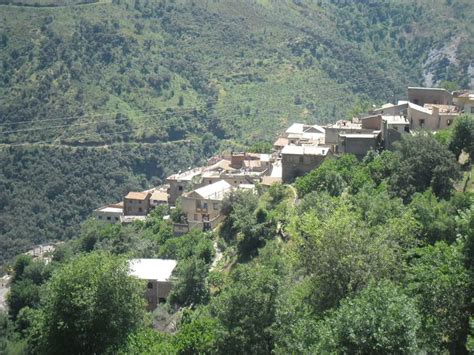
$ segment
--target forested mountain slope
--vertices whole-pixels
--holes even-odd
[[[127,174],[128,187],[138,188],[151,183],[150,178],[163,178],[167,171],[189,165],[216,149],[218,140],[227,140],[228,144],[247,144],[259,139],[271,139],[276,132],[294,121],[326,122],[347,116],[356,104],[365,101],[376,103],[403,98],[406,85],[422,85],[427,78],[436,85],[447,79],[464,88],[471,86],[474,53],[472,21],[474,10],[470,0],[435,1],[390,0],[359,3],[326,1],[173,1],[115,0],[110,3],[79,4],[73,1],[48,1],[12,1],[0,6],[0,123],[1,161],[2,192],[0,234],[9,236],[3,249],[17,252],[9,247],[14,239],[38,241],[63,236],[63,225],[73,223],[56,198],[48,196],[50,175],[54,170],[55,180],[68,182],[68,174],[77,168],[77,178],[86,182],[74,191],[62,190],[61,198],[83,217],[92,206],[116,198],[125,190],[125,185],[111,178],[106,189],[101,181],[88,178],[106,170],[117,175]],[[148,158],[127,145],[147,142],[156,153],[153,163],[160,168],[153,170],[137,168],[135,161]],[[9,235],[17,223],[18,210],[29,219],[28,232]],[[113,144],[107,150],[89,155],[90,148],[70,148],[58,146],[89,146]],[[50,206],[56,214],[24,202],[25,195],[42,206]],[[95,197],[85,204],[76,198],[76,193],[91,194]],[[161,149],[161,143],[176,141],[180,149]],[[29,178],[30,174],[45,184],[38,184]],[[46,7],[22,6],[37,3]],[[38,141],[54,146],[37,145]],[[179,144],[184,139],[190,146]]]
[[[2,141],[49,139],[56,136],[66,141],[101,141],[113,138],[143,140],[172,139],[177,135],[210,131],[221,137],[248,136],[251,129],[260,137],[296,119],[324,122],[347,114],[357,97],[380,102],[403,97],[407,85],[423,85],[423,72],[430,51],[442,49],[453,43],[458,44],[454,51],[455,65],[432,63],[435,84],[447,79],[466,87],[470,84],[468,72],[473,56],[471,19],[474,11],[468,0],[416,2],[398,0],[353,4],[347,2],[311,1],[128,1],[118,0],[108,4],[104,3],[50,8],[1,6],[2,25],[1,122],[12,124],[2,127]],[[35,126],[52,128],[48,130],[4,133],[24,129],[23,121],[36,122]],[[38,122],[45,119],[59,119],[56,121]],[[161,112],[171,107],[167,116]]]

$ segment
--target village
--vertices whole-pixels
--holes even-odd
[[[257,185],[265,187],[279,183],[288,184],[319,166],[327,157],[348,153],[353,154],[361,160],[369,151],[391,150],[396,142],[405,134],[415,134],[422,130],[434,132],[448,128],[461,113],[474,113],[474,93],[466,92],[450,92],[444,89],[436,88],[408,87],[406,100],[393,104],[389,103],[371,110],[368,115],[347,120],[342,120],[323,126],[294,123],[275,140],[271,154],[240,152],[226,153],[210,158],[207,165],[177,172],[166,179],[166,184],[148,190],[136,192],[132,191],[125,195],[122,201],[99,208],[92,212],[96,220],[111,224],[118,223],[124,224],[145,220],[152,210],[158,206],[167,206],[171,211],[179,206],[184,216],[180,222],[173,222],[173,233],[177,236],[187,233],[191,230],[212,231],[222,220],[221,209],[224,198],[232,191],[240,189],[254,190]],[[172,273],[176,265],[176,260],[146,259],[130,260],[133,275],[148,282],[147,297],[150,311],[157,307],[158,303],[164,302],[172,286]]]

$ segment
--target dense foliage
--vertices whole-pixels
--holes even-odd
[[[1,318],[0,347],[17,351],[40,351],[46,347],[61,350],[64,329],[57,325],[76,319],[67,329],[69,336],[77,338],[73,352],[87,351],[149,354],[156,353],[328,353],[336,352],[359,353],[463,353],[472,343],[469,326],[474,293],[473,232],[473,194],[469,191],[457,191],[454,186],[465,186],[450,180],[446,196],[437,196],[423,174],[414,174],[412,184],[417,187],[408,200],[395,189],[402,151],[433,144],[435,137],[420,135],[402,141],[396,152],[370,153],[360,162],[348,155],[326,161],[319,169],[337,174],[343,182],[343,189],[335,194],[330,185],[318,184],[321,174],[311,172],[291,186],[275,185],[265,190],[260,187],[254,192],[242,191],[231,193],[223,202],[224,221],[216,231],[205,233],[194,231],[179,237],[173,236],[170,222],[162,217],[169,212],[163,207],[157,208],[146,222],[124,226],[88,221],[83,225],[78,238],[62,245],[55,252],[50,266],[21,255],[13,265],[14,279],[9,299],[11,318]],[[160,306],[151,316],[157,330],[152,330],[149,317],[144,318],[139,303],[121,298],[120,291],[138,295],[145,289],[143,284],[122,282],[126,271],[120,264],[122,256],[174,258],[178,260],[174,286],[165,306]],[[443,157],[439,164],[456,164],[454,154],[446,154],[448,143],[434,151],[416,155],[416,167]],[[115,306],[102,303],[102,295],[110,293],[106,300],[115,302]],[[216,247],[222,255],[219,262],[214,262]],[[119,277],[112,269],[123,270]],[[113,293],[107,285],[115,285]],[[132,316],[133,327],[128,325]]]
[[[167,173],[195,165],[197,159],[213,155],[222,139],[226,147],[253,146],[251,150],[267,152],[275,133],[297,119],[308,122],[323,123],[366,111],[371,105],[403,98],[408,84],[422,85],[424,78],[456,88],[469,88],[469,64],[474,52],[471,19],[474,15],[469,0],[411,2],[404,0],[366,2],[225,0],[201,1],[117,0],[111,1],[41,0],[3,0],[0,13],[0,141],[0,162],[3,168],[0,174],[0,261],[45,240],[69,238],[77,232],[77,224],[102,203],[117,201],[125,190],[141,188],[161,181]],[[337,193],[346,183],[328,173],[326,180],[335,179],[332,194]],[[460,145],[454,140],[455,154]]]
[[[196,165],[203,154],[200,144],[189,143],[177,145],[165,144],[143,145],[120,145],[105,148],[18,147],[4,149],[0,148],[0,160],[2,167],[0,173],[0,263],[33,245],[56,239],[68,239],[77,233],[80,222],[90,215],[93,210],[103,204],[120,201],[127,191],[140,190],[159,184],[165,176],[172,173],[175,167],[187,167],[190,162]]]
[[[129,225],[105,225],[91,220],[78,224],[103,202],[116,202],[125,191],[158,185],[168,173],[197,164],[216,151],[219,144],[265,152],[274,133],[296,119],[320,123],[367,110],[370,105],[402,97],[407,84],[421,84],[426,78],[453,88],[471,86],[468,74],[474,51],[472,19],[474,15],[470,0],[428,1],[397,0],[362,2],[338,1],[189,1],[119,0],[89,4],[60,0],[48,0],[38,9],[33,0],[3,0],[14,5],[1,5],[0,62],[0,262],[34,244],[53,239],[63,239],[49,263],[20,255],[11,265],[13,277],[8,299],[9,313],[0,312],[0,353],[48,353],[189,354],[200,353],[463,353],[474,348],[474,305],[474,202],[469,177],[473,131],[472,117],[463,117],[447,132],[406,137],[393,152],[371,152],[361,161],[350,155],[331,158],[291,186],[258,187],[255,192],[234,192],[223,203],[224,221],[216,231],[206,233],[195,231],[174,237],[166,208],[157,208],[147,220]],[[177,258],[174,287],[165,304],[146,316],[142,296],[146,286],[128,275],[127,258]],[[457,158],[466,154],[464,180]],[[180,218],[176,209],[171,218]]]

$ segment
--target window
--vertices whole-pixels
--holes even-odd
[[[102,216],[99,215],[98,218],[100,220],[102,220]]]
[[[471,106],[470,111],[473,115],[474,113],[474,106]]]
[[[140,204],[143,202],[140,200],[137,202]]]
[[[200,210],[201,208],[201,202],[200,200],[196,200],[195,203],[196,210]]]
[[[414,103],[418,105],[419,105],[419,100],[418,99],[414,99]]]
[[[212,182],[213,181],[209,180],[209,184],[212,184]]]
[[[183,186],[179,185],[178,188],[179,191],[182,191],[183,190]]]
[[[119,221],[119,217],[115,217],[115,221]]]
[[[139,210],[137,211],[142,212],[143,211],[141,207],[137,209]]]
[[[424,119],[420,119],[419,122],[419,126],[422,127],[423,127],[423,126],[425,122],[425,120]]]
[[[213,203],[213,208],[214,210],[218,210],[219,208],[219,204],[217,203]]]
[[[109,216],[108,215],[107,220],[111,220],[111,217]]]
[[[147,287],[149,289],[153,289],[153,283],[152,282],[148,282]]]
[[[208,206],[207,202],[204,202],[203,205],[203,209],[207,210],[208,208]]]
[[[447,122],[447,126],[450,126],[452,122],[452,119],[448,119]]]
[[[301,157],[300,155],[299,159],[299,163],[303,163],[304,160],[302,155]]]
[[[166,301],[166,300],[167,299],[163,298],[160,297],[158,301],[160,304],[163,303],[167,302]]]

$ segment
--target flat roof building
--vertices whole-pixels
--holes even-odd
[[[281,152],[282,158],[282,181],[285,183],[293,182],[295,178],[301,176],[318,167],[330,152],[330,148],[321,146],[304,146],[286,145]]]
[[[145,296],[148,302],[148,310],[153,310],[157,307],[158,303],[164,303],[172,287],[172,274],[177,264],[177,260],[165,259],[129,259],[130,275],[142,280],[148,281],[147,284],[147,290]]]

